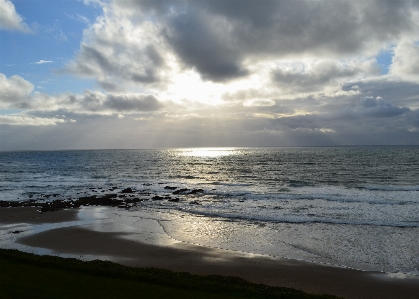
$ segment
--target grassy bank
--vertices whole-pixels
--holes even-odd
[[[90,298],[183,298],[239,298],[330,299],[338,297],[327,295],[313,295],[292,289],[266,286],[259,284],[254,284],[238,278],[218,276],[202,276],[151,268],[133,268],[110,262],[99,261],[85,262],[75,259],[68,259],[50,256],[40,256],[17,251],[0,249],[0,298]]]

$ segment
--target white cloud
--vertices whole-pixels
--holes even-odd
[[[61,123],[65,122],[65,120],[56,118],[43,118],[30,116],[22,114],[17,114],[13,115],[0,115],[0,124],[12,125],[21,126],[45,126],[56,125],[57,123]]]
[[[40,64],[53,63],[53,61],[47,60],[41,60],[37,62],[34,63],[36,64]]]
[[[65,13],[66,16],[72,20],[74,20],[78,22],[82,23],[86,25],[90,25],[90,21],[86,16],[78,14],[78,13],[74,15],[72,15]]]
[[[139,21],[133,21],[126,17],[122,17],[106,10],[104,17],[97,18],[96,23],[84,31],[84,40],[81,45],[80,51],[77,54],[75,59],[66,67],[65,71],[69,72],[82,77],[93,77],[105,90],[112,91],[123,91],[132,86],[145,85],[151,85],[161,80],[165,71],[163,67],[165,66],[164,47],[158,34],[158,30],[152,22],[147,20]]]
[[[0,108],[10,108],[12,107],[25,109],[28,105],[28,101],[30,96],[34,89],[34,85],[21,77],[16,75],[7,78],[4,74],[0,73]]]
[[[55,39],[58,43],[67,42],[68,40],[67,36],[64,34],[62,30],[59,30],[55,33],[54,37]]]
[[[15,7],[11,1],[7,0],[0,0],[0,29],[12,30],[16,30],[24,32],[30,32],[30,31],[28,27],[23,21],[22,17],[16,12]]]
[[[419,77],[419,45],[412,42],[402,42],[397,45],[394,51],[394,54],[390,68],[389,73],[395,75],[406,78],[410,78],[412,77],[418,79]]]

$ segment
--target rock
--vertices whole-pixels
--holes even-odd
[[[143,199],[137,198],[129,198],[131,199],[127,199],[126,202],[127,203],[136,203],[142,201],[143,201]]]
[[[180,189],[179,189],[173,192],[172,194],[176,195],[177,194],[184,193],[190,189],[184,188]]]
[[[164,198],[160,196],[157,195],[153,197],[152,200],[163,200]]]
[[[179,202],[179,198],[171,198],[167,201],[172,202]]]
[[[165,186],[164,189],[174,190],[178,188],[179,187]]]
[[[187,194],[190,194],[202,193],[205,191],[202,189],[193,189],[192,191]]]
[[[201,204],[197,201],[195,200],[193,201],[191,201],[190,204],[199,205]]]
[[[133,193],[134,191],[130,188],[126,188],[122,190],[121,193]]]

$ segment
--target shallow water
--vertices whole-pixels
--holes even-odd
[[[2,200],[23,200],[32,199],[44,201],[118,192],[127,187],[152,194],[146,200],[155,195],[177,197],[179,202],[145,200],[127,212],[114,212],[112,220],[141,230],[147,217],[158,223],[170,237],[177,240],[209,246],[289,258],[306,260],[366,270],[393,272],[419,273],[419,147],[351,147],[347,148],[246,148],[86,151],[34,152],[0,152],[0,195]],[[203,189],[203,193],[174,195],[165,186],[193,189]],[[124,223],[131,217],[134,222]],[[129,213],[123,217],[117,213]]]

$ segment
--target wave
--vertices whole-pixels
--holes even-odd
[[[419,186],[360,186],[359,189],[363,189],[371,191],[407,191],[405,192],[412,191],[419,191]]]
[[[281,217],[283,218],[273,217],[254,216],[239,214],[233,214],[229,213],[200,210],[194,209],[187,209],[180,207],[174,209],[184,212],[196,215],[204,216],[212,218],[220,218],[231,221],[246,221],[263,222],[276,223],[299,224],[318,224],[341,225],[371,226],[384,227],[411,228],[419,228],[419,221],[389,221],[385,222],[376,220],[352,220],[326,219],[321,219],[318,217],[312,215],[313,219],[292,217]],[[160,207],[166,209],[168,207]]]

